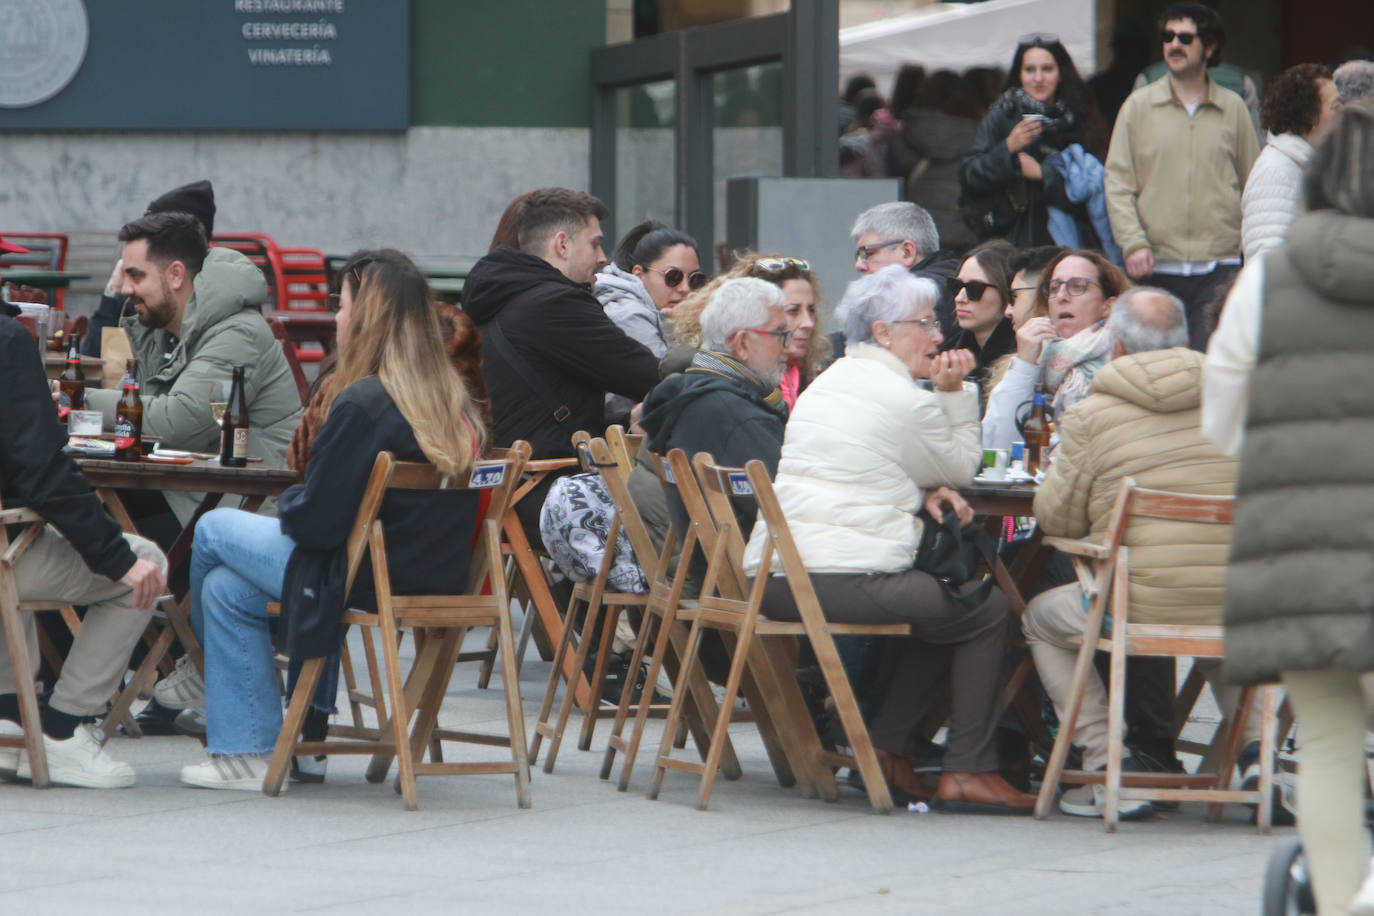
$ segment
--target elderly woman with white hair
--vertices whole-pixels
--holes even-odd
[[[973,514],[953,488],[970,483],[981,462],[977,394],[962,383],[976,361],[967,350],[938,351],[943,340],[934,311],[941,291],[931,280],[913,277],[901,266],[889,266],[851,283],[836,313],[848,340],[847,352],[800,395],[786,429],[774,488],[828,619],[837,622],[910,623],[914,636],[902,639],[898,665],[868,725],[888,782],[900,799],[928,800],[949,810],[1029,814],[1036,799],[1014,789],[999,776],[995,736],[999,675],[1010,613],[1005,596],[994,590],[984,600],[959,601],[929,574],[913,568],[923,526],[917,515],[923,505],[939,518],[950,505],[966,524]],[[939,787],[933,794],[915,772],[913,757],[921,721],[933,708],[947,680],[952,682],[948,740]],[[774,578],[765,589],[763,613],[772,619],[797,620],[797,611],[784,580]],[[767,526],[757,523],[746,552],[746,571],[757,575]],[[933,382],[933,392],[919,385],[924,378]]]

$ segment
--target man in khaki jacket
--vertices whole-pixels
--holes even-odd
[[[1208,333],[1203,312],[1218,288],[1228,282],[1241,265],[1241,198],[1248,174],[1260,150],[1244,99],[1216,83],[1207,72],[1207,63],[1223,36],[1220,18],[1212,9],[1197,3],[1172,3],[1158,20],[1167,76],[1130,94],[1117,117],[1105,166],[1105,192],[1113,236],[1126,257],[1126,271],[1133,280],[1161,287],[1184,300],[1191,347],[1205,352]]]
[[[1121,480],[1128,475],[1143,487],[1209,495],[1233,494],[1237,465],[1203,437],[1199,426],[1204,355],[1187,348],[1186,316],[1179,299],[1158,288],[1137,287],[1122,295],[1114,304],[1108,323],[1114,342],[1113,359],[1094,377],[1092,393],[1062,416],[1058,452],[1033,503],[1038,524],[1047,535],[1073,538],[1104,535]],[[1130,610],[1134,622],[1219,624],[1231,531],[1217,525],[1146,519],[1132,523],[1123,542],[1131,549]],[[1022,626],[1041,679],[1061,719],[1066,716],[1077,646],[1086,618],[1087,599],[1078,583],[1072,583],[1043,592],[1029,603]],[[1084,769],[1102,768],[1107,759],[1107,696],[1099,676],[1091,675],[1073,741],[1083,747]],[[1066,792],[1059,803],[1062,812],[1083,816],[1101,816],[1104,801],[1103,786],[1083,786]],[[1138,819],[1154,813],[1148,802],[1122,802],[1121,818]],[[1211,681],[1221,709],[1234,708],[1237,691]],[[1127,756],[1125,768],[1149,769]]]

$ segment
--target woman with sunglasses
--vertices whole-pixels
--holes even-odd
[[[1017,439],[1016,416],[1022,405],[1031,402],[1037,383],[1042,381],[1053,398],[1052,409],[1057,417],[1089,392],[1093,374],[1111,358],[1112,340],[1106,326],[1114,300],[1133,285],[1124,273],[1099,252],[1088,250],[1064,250],[1045,266],[1035,308],[1037,313],[1016,330],[1016,354],[1004,377],[991,392],[983,421],[983,439],[985,448],[1007,448]]]
[[[1004,237],[1018,247],[1054,244],[1051,221],[1061,232],[1071,227],[1074,238],[1060,243],[1086,248],[1097,244],[1098,236],[1085,204],[1071,199],[1059,158],[1047,166],[1046,160],[1076,145],[1096,161],[1098,172],[1107,149],[1109,135],[1092,95],[1058,37],[1050,34],[1023,35],[1016,49],[1003,94],[984,117],[960,169],[961,209],[981,238]]]
[[[324,594],[335,582],[338,561],[378,452],[390,451],[403,461],[427,461],[449,477],[466,475],[485,440],[485,427],[468,390],[446,355],[426,276],[403,253],[380,250],[352,260],[357,289],[347,280],[341,289],[339,364],[303,483],[290,487],[278,501],[278,520],[226,508],[207,513],[196,526],[192,560],[190,601],[193,625],[205,648],[205,695],[208,759],[180,771],[183,784],[214,789],[259,790],[282,722],[282,704],[273,664],[266,604],[282,597],[290,638],[328,652],[330,636],[337,640],[337,607],[302,608],[292,596]],[[388,546],[390,578],[400,593],[456,593],[465,590],[479,500],[473,491],[386,495],[379,516]],[[323,737],[337,687],[337,662],[328,665],[307,719],[307,739]],[[340,596],[350,607],[375,608],[371,569],[364,563],[350,595]],[[302,782],[323,780],[323,761],[294,761],[293,774]]]
[[[709,279],[701,272],[696,243],[692,237],[657,221],[647,220],[629,230],[613,251],[611,261],[597,276],[593,292],[609,316],[626,334],[646,347],[657,357],[663,358],[669,346],[662,319],[672,313],[692,291],[700,289]]]
[[[954,295],[956,321],[960,331],[943,348],[967,350],[974,354],[981,396],[985,400],[983,381],[993,363],[1016,349],[1015,333],[1007,313],[1011,301],[1009,256],[1015,251],[1009,244],[990,242],[972,251],[961,265],[956,277],[950,279],[947,285]]]

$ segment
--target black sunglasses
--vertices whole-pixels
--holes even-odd
[[[346,279],[352,279],[352,287],[355,293],[361,288],[363,270],[375,261],[371,259],[364,259],[351,266],[346,274],[340,277],[340,287],[339,291],[329,293],[326,299],[326,304],[329,311],[337,313],[341,306],[341,292]]]
[[[1183,46],[1189,46],[1198,37],[1197,33],[1181,32],[1166,29],[1161,31],[1160,36],[1161,42],[1166,45],[1171,43],[1176,38]]]
[[[946,281],[950,297],[956,297],[961,289],[966,290],[970,301],[979,301],[988,289],[998,288],[993,284],[982,281],[971,280],[965,281],[958,278],[950,278]]]
[[[707,283],[709,279],[706,275],[698,270],[694,270],[690,274],[686,274],[678,267],[670,267],[666,269],[655,268],[646,265],[646,269],[654,271],[662,274],[666,285],[671,288],[679,286],[685,277],[688,282],[689,289],[694,291],[699,289]]]

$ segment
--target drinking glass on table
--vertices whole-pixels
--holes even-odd
[[[222,381],[209,382],[209,404],[211,413],[216,425],[220,425],[224,414],[227,408],[227,400],[229,392],[229,383]]]

